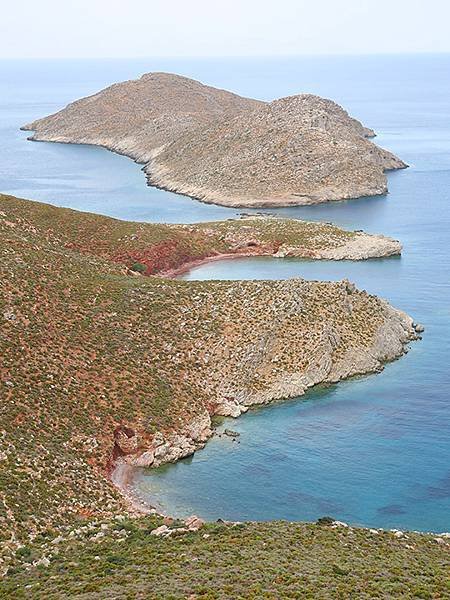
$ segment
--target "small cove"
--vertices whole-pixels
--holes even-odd
[[[60,62],[32,64],[18,61],[1,64],[0,140],[5,151],[0,168],[0,185],[3,192],[130,220],[190,222],[234,217],[238,211],[200,203],[146,186],[138,164],[99,148],[25,142],[26,135],[18,127],[108,83],[158,69],[176,71],[250,95],[266,98],[307,90],[334,98],[379,133],[376,142],[400,155],[412,168],[389,174],[390,195],[346,202],[266,211],[290,217],[329,221],[344,227],[382,233],[401,239],[404,246],[403,257],[365,262],[321,262],[258,258],[208,263],[184,275],[184,279],[269,279],[293,277],[332,280],[346,277],[368,291],[384,297],[426,325],[423,341],[413,344],[408,355],[387,367],[382,374],[310,391],[304,398],[259,409],[223,425],[241,433],[238,441],[216,436],[196,456],[152,472],[141,472],[137,482],[139,490],[176,515],[195,513],[208,518],[313,520],[325,514],[363,525],[442,531],[450,529],[450,413],[448,356],[450,349],[449,267],[450,105],[447,73],[450,59],[444,56],[427,63],[425,57],[361,58],[282,60],[267,64],[229,61],[217,68],[212,63],[136,61],[112,63]]]
[[[211,439],[204,450],[179,464],[141,473],[138,478],[138,488],[162,506],[180,516],[196,510],[208,518],[313,520],[326,514],[354,523],[376,527],[399,527],[438,531],[448,528],[449,491],[448,486],[448,374],[441,364],[442,353],[450,350],[447,337],[437,343],[443,331],[448,331],[448,309],[435,306],[435,295],[446,285],[436,281],[425,288],[415,281],[414,268],[410,274],[402,259],[394,258],[364,262],[305,261],[293,259],[283,260],[263,257],[220,262],[204,265],[184,275],[184,279],[288,278],[294,276],[310,279],[335,280],[348,277],[361,288],[385,297],[415,315],[420,314],[427,328],[422,341],[412,344],[409,353],[398,361],[388,365],[383,373],[312,390],[300,399],[253,410],[236,420],[226,419],[219,429],[230,428],[240,433],[239,443],[224,436]]]

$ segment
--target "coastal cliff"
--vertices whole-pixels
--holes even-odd
[[[250,99],[205,85],[185,77],[163,73],[148,73],[139,79],[115,84],[96,94],[72,103],[58,113],[37,120],[21,128],[34,131],[31,140],[99,145],[143,163],[149,184],[190,196],[202,201],[229,206],[252,207],[302,205],[387,193],[386,170],[405,168],[405,163],[369,140],[374,134],[334,102],[311,94],[302,94],[281,99],[268,103]]]

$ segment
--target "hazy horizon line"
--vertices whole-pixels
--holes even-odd
[[[255,59],[274,60],[282,58],[315,58],[324,57],[331,58],[354,57],[404,56],[441,56],[450,54],[450,50],[442,51],[433,51],[378,52],[346,53],[309,53],[268,55],[260,54],[226,55],[213,55],[209,56],[201,55],[153,55],[131,56],[63,56],[59,57],[45,56],[32,56],[0,57],[0,61],[41,60],[49,60],[53,61],[68,60],[138,60],[160,59],[195,60],[238,59]]]

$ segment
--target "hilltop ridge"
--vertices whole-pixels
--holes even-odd
[[[185,131],[208,125],[223,116],[235,115],[242,111],[254,109],[261,103],[256,100],[245,98],[224,90],[218,89],[179,75],[166,73],[146,73],[138,79],[116,83],[92,95],[73,102],[59,112],[26,125],[22,129],[35,131],[31,139],[36,140],[99,145],[128,156],[139,162],[145,163],[165,145],[175,140]]]

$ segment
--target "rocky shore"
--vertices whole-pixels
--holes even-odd
[[[310,253],[304,252],[299,248],[283,244],[273,256],[277,258],[293,257],[308,258],[313,258],[327,260],[364,260],[372,258],[380,258],[399,255],[401,254],[402,247],[399,241],[393,239],[382,235],[373,235],[357,232],[353,237],[346,240],[342,245],[331,248],[318,248]]]
[[[127,156],[143,164],[149,184],[207,202],[233,207],[265,207],[301,205],[383,194],[387,192],[386,170],[405,168],[406,164],[389,152],[380,148],[368,139],[375,134],[332,101],[308,93],[279,99],[269,103],[246,98],[208,86],[187,78],[165,73],[148,73],[139,79],[115,84],[87,98],[75,101],[57,113],[25,125],[21,129],[34,131],[31,140],[98,145]]]
[[[308,246],[281,244],[275,251],[273,247],[260,245],[252,246],[245,245],[255,240],[251,236],[241,247],[230,253],[220,253],[186,262],[176,267],[158,273],[158,277],[174,278],[204,264],[225,260],[263,256],[277,258],[297,258],[323,260],[365,260],[373,258],[384,258],[400,255],[402,250],[401,242],[385,236],[360,233],[356,233],[354,237],[346,240],[340,246],[314,249]]]
[[[115,431],[116,454],[121,454],[113,471],[112,480],[133,503],[145,512],[154,507],[144,504],[135,496],[132,485],[133,467],[155,467],[187,457],[205,446],[208,439],[213,435],[212,416],[238,417],[252,406],[270,403],[303,395],[310,388],[318,384],[333,383],[352,377],[381,371],[386,363],[394,360],[404,354],[408,343],[418,338],[423,329],[421,325],[415,324],[407,314],[394,308],[384,301],[378,301],[383,317],[373,337],[371,344],[366,347],[348,348],[337,357],[335,352],[340,342],[338,331],[332,327],[324,326],[319,342],[315,347],[308,368],[303,371],[286,373],[281,370],[264,389],[237,389],[234,381],[224,380],[219,385],[220,400],[206,411],[193,419],[179,431],[168,433],[156,432],[149,444],[144,446],[138,432],[131,429]],[[362,292],[358,292],[353,284],[344,281],[337,284],[351,313],[353,309],[352,304]],[[244,361],[251,361],[254,350],[248,349]],[[281,357],[271,355],[269,361],[276,364]],[[298,285],[293,279],[286,284],[292,287]],[[222,368],[220,379],[225,375]],[[266,337],[270,338],[271,334],[267,332]],[[300,285],[306,284],[301,280]]]

